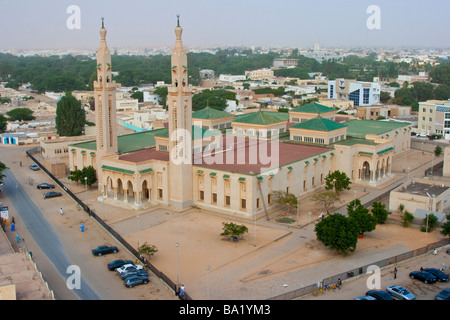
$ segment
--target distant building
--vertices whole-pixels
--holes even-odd
[[[204,69],[202,70],[200,70],[199,73],[200,79],[204,80],[207,79],[214,79],[215,77],[215,75],[214,70]]]
[[[390,118],[403,117],[407,117],[411,115],[411,106],[385,105],[375,105],[377,106],[361,107],[357,107],[356,116],[360,119],[372,120],[376,120],[382,117],[387,119]]]
[[[450,100],[445,101],[433,100],[429,100],[425,102],[419,102],[418,130],[418,133],[423,133],[428,135],[432,134],[436,134],[443,135],[445,139],[450,139]]]
[[[227,82],[231,82],[240,81],[246,80],[246,76],[244,75],[234,75],[223,74],[219,75],[219,81]]]
[[[274,79],[274,71],[270,69],[266,68],[263,68],[261,69],[249,71],[245,71],[245,77],[252,80],[269,81],[273,79]]]
[[[362,82],[354,80],[337,79],[332,81],[328,81],[328,99],[345,100],[349,100],[353,101],[355,107],[360,106],[369,106],[381,103],[380,102],[380,92],[381,88],[379,83],[371,82]]]
[[[286,59],[278,58],[273,60],[273,67],[277,68],[281,68],[296,67],[298,64],[298,59]]]

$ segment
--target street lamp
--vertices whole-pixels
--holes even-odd
[[[86,197],[86,206],[88,201],[87,190],[87,176],[85,176],[84,179],[85,183]]]
[[[179,284],[179,273],[178,258],[178,250],[179,244],[178,242],[175,244],[176,248],[176,260],[177,276],[177,287]]]
[[[207,273],[207,287],[206,285],[207,289],[207,300],[209,300],[209,271],[211,267],[209,265],[206,267]]]
[[[308,224],[309,230],[309,240],[311,240],[311,226],[310,224],[312,212],[310,210],[308,213],[309,220]]]

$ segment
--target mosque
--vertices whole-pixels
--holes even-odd
[[[94,82],[94,90],[96,110],[96,140],[72,144],[69,148],[70,171],[92,166],[96,169],[100,194],[98,200],[129,209],[139,210],[155,206],[168,206],[183,209],[193,206],[248,218],[253,218],[275,208],[276,204],[272,196],[274,191],[281,190],[300,196],[320,190],[325,185],[325,176],[336,170],[344,171],[352,181],[374,186],[392,179],[392,156],[404,153],[410,148],[410,123],[364,120],[336,121],[336,110],[316,103],[312,103],[293,109],[288,113],[261,111],[236,116],[207,107],[201,111],[192,112],[192,87],[188,82],[188,70],[187,55],[182,42],[182,29],[178,21],[175,30],[176,39],[171,58],[171,83],[168,87],[168,128],[117,136],[117,128],[115,108],[115,93],[117,84],[112,79],[111,54],[106,41],[106,30],[102,21],[100,32],[100,44],[97,54],[97,78]]]

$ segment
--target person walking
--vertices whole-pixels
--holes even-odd
[[[394,279],[398,278],[397,277],[397,269],[395,266],[394,271]]]
[[[59,211],[61,216],[62,214],[63,216],[63,209],[61,207]]]

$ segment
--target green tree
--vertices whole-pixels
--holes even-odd
[[[332,214],[316,224],[315,229],[317,239],[321,241],[326,246],[333,250],[337,250],[345,255],[356,250],[356,246],[359,233],[358,226],[355,221],[340,214]]]
[[[248,232],[248,228],[244,225],[238,225],[232,222],[228,223],[222,222],[223,228],[223,232],[219,235],[223,236],[235,238],[242,238],[244,234]]]
[[[332,172],[326,176],[325,180],[326,184],[325,188],[326,190],[330,190],[334,189],[337,195],[338,193],[344,190],[350,190],[350,186],[351,182],[350,178],[343,172],[337,170],[333,172]]]
[[[8,169],[4,163],[0,162],[0,184],[1,184],[3,179],[5,176],[3,172],[4,170]]]
[[[372,204],[371,211],[376,220],[378,224],[384,224],[387,219],[390,212],[388,211],[383,203],[374,201]]]
[[[0,132],[4,132],[4,131],[6,128],[8,119],[5,116],[1,115],[0,116]]]
[[[318,193],[314,195],[313,195],[312,199],[318,206],[322,206],[324,210],[324,211],[328,211],[331,207],[333,207],[335,203],[339,201],[339,196],[334,192],[321,192],[323,193]]]
[[[272,196],[274,201],[279,204],[287,208],[288,209],[288,213],[290,213],[293,208],[297,208],[298,204],[298,199],[294,194],[286,192],[286,191],[277,190],[272,192]]]
[[[442,234],[448,236],[450,236],[450,214],[446,216],[447,221],[442,225],[441,235]]]
[[[365,208],[364,206],[360,205],[354,210],[349,211],[348,214],[349,218],[353,220],[356,224],[358,227],[358,229],[361,234],[375,230],[377,223],[377,222],[374,216],[370,213],[369,209]]]
[[[130,97],[134,99],[137,99],[139,103],[140,102],[143,102],[143,92],[141,91],[135,91]]]
[[[427,214],[423,220],[423,224],[424,224],[421,229],[422,232],[430,232],[436,227],[438,220],[438,218],[433,214]]]
[[[158,250],[156,246],[154,245],[150,245],[146,242],[143,242],[145,243],[140,246],[139,245],[138,252],[141,254],[146,255],[149,257],[153,256]]]
[[[33,111],[31,109],[25,108],[16,108],[11,110],[6,113],[9,121],[30,121],[36,119],[33,115]]]
[[[435,150],[434,151],[435,156],[438,157],[442,154],[442,148],[440,146],[436,146]]]
[[[380,96],[380,101],[383,103],[387,103],[391,98],[391,97],[389,93],[390,92],[381,91]]]
[[[408,227],[410,224],[414,219],[414,215],[409,212],[408,213],[407,209],[401,217],[402,223],[404,227]]]
[[[84,129],[86,117],[85,112],[81,105],[81,102],[72,96],[71,92],[67,92],[60,100],[57,104],[56,115],[55,121],[57,133],[61,136],[77,136],[82,134]]]
[[[97,181],[96,174],[96,170],[91,166],[87,166],[89,167],[84,167],[81,171],[80,179],[79,181],[84,184],[86,184],[90,187]]]

